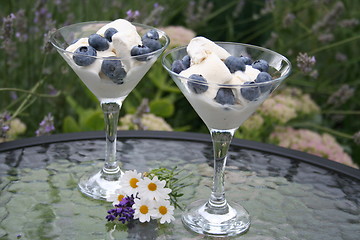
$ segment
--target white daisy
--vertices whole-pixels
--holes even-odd
[[[155,211],[154,212],[154,217],[160,219],[160,223],[163,224],[166,222],[170,223],[170,222],[175,220],[174,216],[173,218],[174,211],[174,207],[170,205],[170,201],[168,200],[162,200],[158,201],[155,201],[154,206]]]
[[[139,219],[139,221],[143,223],[145,222],[149,222],[154,214],[154,206],[153,208],[154,201],[149,200],[145,199],[134,199],[135,204],[131,207],[135,210],[134,217],[134,219]]]
[[[125,196],[126,198],[126,195],[123,189],[122,188],[118,188],[120,189],[116,189],[113,193],[111,193],[106,197],[106,201],[111,202],[112,202],[113,207],[114,206],[120,203]]]
[[[139,197],[145,199],[153,200],[154,199],[158,201],[162,199],[170,199],[169,194],[172,190],[169,188],[165,188],[166,181],[164,180],[160,181],[156,175],[153,179],[146,177],[144,179],[139,181],[137,185],[138,187]]]
[[[138,183],[141,179],[141,173],[137,173],[136,169],[131,171],[128,171],[124,172],[124,173],[120,180],[120,185],[123,191],[129,196],[133,194],[134,196],[135,197],[138,192]]]

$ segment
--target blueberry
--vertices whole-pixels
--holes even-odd
[[[157,31],[158,30],[153,29],[149,30],[146,34],[143,35],[142,39],[148,38],[149,39],[159,40],[159,35]]]
[[[126,76],[127,73],[126,72],[120,60],[119,60],[114,57],[107,57],[102,63],[101,70],[103,73],[115,83],[118,84],[123,84],[123,80]]]
[[[260,59],[261,60],[257,60],[252,63],[252,67],[259,70],[259,71],[263,72],[267,72],[269,67],[269,63],[268,65],[267,61]]]
[[[151,49],[146,46],[142,45],[136,45],[138,46],[134,46],[131,50],[130,55],[131,53],[131,56],[140,56],[135,58],[136,60],[141,61],[146,61],[148,60],[148,56],[141,56],[138,55],[141,55],[146,54],[151,52]]]
[[[142,42],[144,46],[146,46],[152,50],[150,51],[155,51],[161,48],[162,48],[162,46],[159,40],[152,39],[148,38],[144,38],[143,40],[142,38]]]
[[[189,81],[187,82],[189,89],[196,94],[200,94],[206,92],[208,88],[207,84],[206,86],[207,81],[206,80],[202,75],[198,74],[193,74],[188,77],[191,79],[193,79],[197,82]],[[200,82],[202,83],[199,83]],[[202,84],[203,83],[205,84]]]
[[[96,50],[101,51],[107,50],[109,48],[109,44],[106,38],[103,37],[97,34],[91,34],[88,39],[88,41],[89,45],[96,49]]]
[[[266,72],[260,72],[257,77],[255,81],[256,83],[260,83],[267,82],[272,80],[272,78],[270,74]],[[262,84],[260,87],[260,91],[263,93],[267,91],[271,88],[272,84],[270,83],[266,84]]]
[[[227,58],[224,63],[225,63],[226,67],[227,66],[231,73],[233,73],[239,70],[241,71],[245,71],[245,65],[243,61],[242,61],[240,57],[231,56]]]
[[[218,92],[217,93],[215,98],[214,98],[216,102],[217,102],[223,105],[227,104],[230,105],[234,105],[235,103],[235,97],[233,92],[232,89],[228,88],[219,88]]]
[[[95,56],[97,56],[97,52],[96,51],[93,47],[89,46],[82,46],[75,50],[73,57],[74,62],[78,65],[81,66],[87,66],[91,64],[96,60]]]
[[[246,99],[250,101],[253,101],[257,99],[260,95],[260,90],[258,86],[255,85],[255,83],[256,82],[245,82],[244,85],[254,85],[256,86],[250,87],[245,87],[241,88],[240,93],[241,91],[242,96]]]
[[[248,57],[244,56],[240,56],[240,58],[244,63],[246,65],[252,65],[252,60]]]
[[[176,60],[172,63],[171,70],[174,72],[178,74],[185,69],[185,67],[182,60]]]
[[[114,28],[109,28],[105,31],[104,36],[109,42],[112,42],[112,37],[115,33],[119,32]]]
[[[184,66],[184,69],[186,69],[190,67],[190,57],[191,56],[187,55],[182,58],[182,62]]]

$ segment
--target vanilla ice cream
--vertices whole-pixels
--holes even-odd
[[[158,57],[150,57],[145,60],[141,61],[130,55],[133,47],[139,46],[143,45],[141,36],[139,34],[136,26],[124,19],[118,19],[103,26],[96,31],[97,37],[105,43],[105,48],[96,50],[89,43],[89,37],[84,37],[77,40],[67,47],[65,54],[62,55],[75,72],[89,89],[94,93],[100,101],[113,101],[117,99],[121,101],[128,95],[146,73]],[[92,61],[84,61],[79,64],[74,57],[84,58]],[[110,37],[106,35],[107,30],[112,30]],[[88,55],[80,55],[85,51]],[[103,65],[108,63],[108,67]],[[159,32],[160,37],[163,35]]]
[[[221,60],[225,60],[226,58],[230,56],[230,54],[224,49],[220,47],[210,40],[203,37],[197,37],[192,39],[187,47],[187,51],[191,59],[192,64],[198,64],[200,63],[213,53],[218,56]]]
[[[219,84],[224,84],[232,79],[232,75],[228,69],[223,63],[221,59],[214,53],[210,52],[207,56],[207,57],[197,64],[192,64],[190,68],[183,70],[180,74],[181,76],[188,77],[193,74],[199,74],[203,76],[208,82]]]
[[[175,77],[175,80],[185,96],[208,127],[216,129],[234,129],[239,127],[256,109],[266,98],[270,91],[262,93],[259,86],[255,85],[258,75],[261,71],[243,63],[234,63],[234,66],[239,66],[239,70],[231,72],[224,61],[232,55],[222,47],[203,37],[197,37],[192,39],[186,49],[187,53],[190,57],[190,67],[186,68],[185,65],[182,71],[179,72],[180,77]],[[188,81],[195,75],[199,75],[205,79],[204,82],[195,79],[196,83]],[[238,61],[241,56],[236,56]],[[196,91],[197,86],[200,90]]]

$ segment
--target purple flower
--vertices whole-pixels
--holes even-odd
[[[296,18],[296,15],[292,13],[288,13],[288,15],[287,13],[283,19],[283,24],[284,28],[287,28],[291,26]]]
[[[130,9],[126,12],[127,15],[126,19],[129,21],[133,21],[138,17],[140,16],[140,12],[138,10],[132,11],[132,9]]]
[[[296,60],[297,60],[297,65],[304,74],[308,74],[312,72],[313,70],[313,66],[315,65],[316,61],[315,57],[314,56],[310,56],[306,53],[299,53]]]
[[[0,138],[5,138],[7,137],[7,133],[10,129],[10,124],[9,122],[11,118],[10,114],[6,112],[4,112],[0,114]]]
[[[312,30],[316,33],[317,33],[322,29],[327,29],[328,31],[332,29],[338,22],[339,17],[342,15],[345,10],[345,7],[343,2],[339,1],[337,1],[334,5],[332,9],[324,15],[322,19],[318,21],[312,26]]]
[[[185,12],[185,21],[187,25],[191,28],[195,28],[202,25],[206,24],[206,19],[209,14],[210,14],[214,7],[214,6],[213,2],[205,0],[201,0],[203,1],[190,1]]]
[[[12,13],[6,17],[5,16],[2,20],[1,39],[3,41],[1,47],[2,48],[6,51],[9,46],[7,45],[11,45],[11,41],[14,31],[14,23],[16,16]]]
[[[344,84],[328,98],[327,103],[327,104],[331,105],[335,107],[338,107],[342,105],[349,100],[353,96],[355,92],[355,88],[348,86],[350,85]]]
[[[55,129],[54,124],[54,119],[51,113],[48,114],[48,115],[44,117],[44,119],[40,122],[38,131],[37,129],[36,132],[36,136],[50,135],[52,131],[56,130]]]
[[[46,86],[48,87],[47,88],[48,94],[53,96],[57,95],[59,91],[52,85],[50,84]]]
[[[358,26],[360,23],[360,21],[358,19],[354,18],[350,19],[347,19],[340,21],[338,25],[343,28],[350,28]]]
[[[123,223],[125,223],[131,221],[134,217],[135,210],[131,207],[134,205],[134,199],[133,195],[125,197],[121,200],[119,204],[115,205],[115,208],[108,211],[107,210],[108,215],[105,218],[109,221],[113,221],[117,220]]]
[[[114,221],[116,218],[116,216],[109,213],[111,211],[108,211],[109,215],[106,216],[106,219],[109,221]]]

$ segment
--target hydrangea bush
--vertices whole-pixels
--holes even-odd
[[[274,131],[269,138],[270,141],[284,147],[306,152],[338,162],[353,167],[358,168],[358,166],[353,162],[351,158],[344,150],[334,137],[326,133],[322,134],[317,133],[307,129],[296,129],[289,127],[277,127]]]
[[[320,107],[314,102],[308,94],[304,94],[299,88],[285,87],[272,96],[265,100],[264,102],[248,120],[244,122],[235,136],[260,141],[265,141],[275,126],[283,126],[287,124],[292,120],[304,119],[312,117],[320,113]]]

